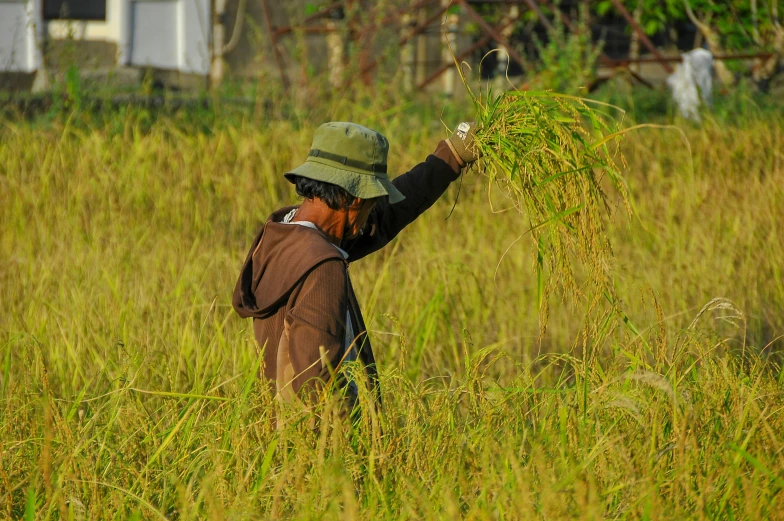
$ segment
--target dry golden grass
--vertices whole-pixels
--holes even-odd
[[[279,174],[305,156],[316,121],[271,120],[262,125],[215,126],[210,133],[188,131],[166,119],[145,132],[133,118],[99,129],[5,123],[0,135],[0,516],[12,518],[143,519],[338,519],[718,518],[781,519],[784,377],[773,353],[782,349],[783,318],[784,135],[780,118],[761,116],[732,127],[708,120],[704,128],[685,128],[694,161],[680,134],[648,129],[629,135],[623,150],[630,165],[625,175],[637,209],[634,219],[610,219],[605,223],[616,263],[611,273],[621,309],[597,306],[586,320],[587,300],[568,307],[551,293],[548,333],[539,336],[539,285],[529,259],[537,243],[517,239],[531,226],[517,212],[491,213],[486,178],[468,174],[451,217],[457,186],[386,249],[351,268],[381,365],[385,407],[352,429],[336,418],[326,403],[318,433],[297,424],[277,433],[270,425],[271,400],[257,380],[259,358],[248,322],[237,319],[230,307],[230,293],[248,243],[269,211],[296,199]],[[440,138],[437,123],[404,111],[382,113],[348,105],[336,109],[333,119],[352,119],[384,132],[392,143],[391,168],[399,173],[425,156]],[[492,185],[489,192],[497,200],[505,188]]]

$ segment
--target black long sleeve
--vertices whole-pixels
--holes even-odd
[[[352,262],[360,259],[380,249],[390,242],[403,229],[434,204],[446,190],[450,183],[460,176],[460,169],[447,145],[442,140],[434,153],[428,156],[425,161],[417,165],[408,172],[394,179],[392,183],[405,196],[404,200],[396,204],[381,203],[376,206],[369,216],[362,235],[343,244],[342,248],[349,254],[348,261]]]

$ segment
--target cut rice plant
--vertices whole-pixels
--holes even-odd
[[[538,297],[542,328],[546,323],[548,297],[556,286],[561,288],[564,297],[576,301],[582,297],[600,298],[606,295],[612,302],[613,288],[611,273],[613,252],[606,231],[606,221],[617,201],[631,215],[630,197],[621,170],[625,164],[618,145],[624,131],[604,106],[593,101],[546,91],[508,91],[495,96],[488,90],[485,95],[476,96],[468,89],[477,111],[475,145],[483,157],[477,164],[478,171],[487,176],[491,186],[496,185],[513,202],[512,207],[526,216],[528,222],[520,238],[530,235],[535,244],[533,262],[538,281]],[[613,190],[618,197],[610,199],[607,189]]]

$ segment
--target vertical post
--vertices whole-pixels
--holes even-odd
[[[25,64],[29,72],[35,72],[35,76],[32,87],[32,92],[41,92],[49,89],[49,78],[43,53],[43,48],[45,41],[45,26],[42,14],[42,4],[41,0],[27,0],[26,5],[27,14],[26,12],[27,25],[26,29],[27,63]]]
[[[25,72],[31,72],[39,70],[41,65],[41,57],[40,46],[38,45],[39,37],[39,33],[42,34],[42,20],[40,20],[41,3],[40,0],[27,0],[25,3],[26,16],[25,41],[25,49],[26,61],[23,65]]]
[[[452,51],[457,52],[457,32],[459,24],[459,17],[457,13],[447,11],[446,22],[446,32],[445,36],[446,40],[442,46],[442,62],[449,63],[453,61]],[[443,94],[447,97],[453,97],[455,89],[456,73],[454,68],[450,67],[443,75]],[[448,7],[452,0],[441,0],[442,7]]]
[[[629,58],[632,60],[636,60],[640,56],[639,49],[640,46],[639,33],[633,31],[630,38],[629,53]],[[634,20],[639,24],[642,14],[642,0],[639,0],[635,8],[633,15]],[[639,73],[641,68],[639,63],[630,64],[629,69]]]
[[[176,18],[175,23],[176,59],[178,75],[182,73],[187,64],[186,56],[187,50],[187,45],[186,6],[185,4],[186,0],[177,0],[176,5],[175,13]]]
[[[225,64],[223,58],[223,51],[226,29],[224,23],[225,16],[226,0],[214,0],[213,25],[213,39],[212,52],[209,81],[210,79],[210,87],[215,88],[219,86],[222,82]]]
[[[330,85],[334,88],[340,88],[343,83],[343,79],[345,75],[345,44],[343,31],[338,20],[333,19],[326,23],[328,31],[325,38],[326,40],[328,57],[327,61],[328,67],[328,76]]]
[[[118,40],[118,44],[117,65],[124,66],[130,64],[131,54],[131,39],[132,29],[131,24],[132,0],[121,0],[115,3],[116,7],[116,19],[115,23],[117,28]]]

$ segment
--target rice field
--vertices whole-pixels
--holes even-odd
[[[701,128],[677,121],[681,131],[647,128],[626,134],[621,146],[631,214],[622,196],[609,189],[601,224],[612,249],[607,275],[616,302],[543,291],[530,223],[504,185],[475,168],[384,250],[350,268],[380,366],[384,408],[350,427],[330,401],[318,408],[318,430],[301,421],[277,432],[272,426],[273,400],[257,377],[261,358],[250,324],[231,310],[230,295],[249,243],[268,213],[297,199],[281,173],[304,159],[322,114],[196,125],[173,117],[154,120],[119,114],[107,124],[87,124],[74,117],[38,125],[7,120],[0,134],[0,519],[784,519],[784,374],[781,367],[784,327],[784,123],[778,111],[752,111],[744,118],[706,118]],[[383,132],[390,139],[390,172],[401,173],[423,159],[446,134],[438,112],[413,106],[380,110],[345,102],[331,108],[330,119],[352,120]],[[574,287],[585,288],[592,274],[576,265]],[[540,311],[543,298],[549,306],[545,331]]]

